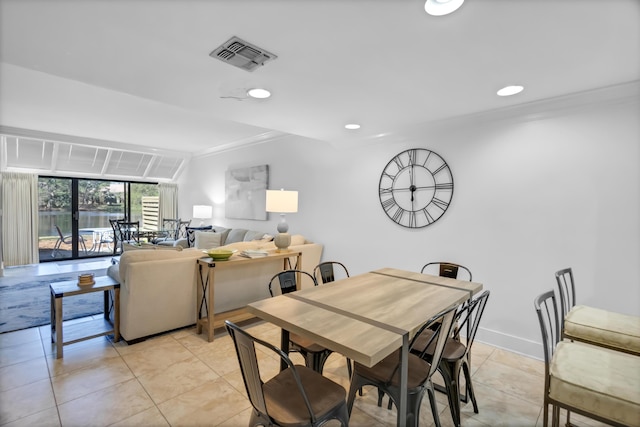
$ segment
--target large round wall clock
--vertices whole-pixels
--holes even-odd
[[[451,170],[443,158],[434,152],[426,149],[416,148],[401,152],[390,160],[382,172],[379,183],[379,194],[381,205],[388,217],[398,224],[408,228],[420,228],[428,226],[438,220],[446,211],[452,200],[454,185]]]

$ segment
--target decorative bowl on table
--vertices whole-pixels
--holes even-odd
[[[227,260],[237,251],[235,250],[223,249],[219,249],[213,248],[215,249],[209,249],[202,252],[208,253],[206,254],[215,261],[220,261]]]
[[[88,274],[80,274],[78,277],[78,286],[89,286],[95,284],[94,278],[94,274],[90,273]]]

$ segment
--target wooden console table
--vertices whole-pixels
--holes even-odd
[[[63,345],[70,344],[97,337],[110,334],[114,334],[114,342],[118,342],[120,338],[119,331],[120,310],[119,303],[120,284],[108,276],[95,277],[95,284],[87,286],[79,286],[77,280],[57,282],[50,283],[51,299],[51,343],[56,342],[56,358],[63,358]],[[63,299],[66,297],[101,291],[104,292],[104,319],[98,319],[65,325],[64,338],[63,337]],[[111,323],[111,314],[113,314],[113,323]]]
[[[266,256],[255,258],[245,258],[238,255],[233,255],[229,260],[223,261],[215,261],[208,257],[204,257],[197,260],[198,266],[198,279],[196,303],[197,318],[196,327],[197,334],[201,334],[204,326],[207,329],[209,342],[213,341],[214,329],[224,326],[224,320],[230,320],[233,322],[238,322],[255,317],[255,315],[247,311],[245,307],[217,314],[219,320],[214,320],[214,286],[215,270],[222,268],[232,268],[237,267],[241,268],[248,263],[256,263],[272,261],[275,259],[283,259],[283,271],[289,268],[297,269],[302,266],[302,253],[298,251],[279,252],[273,251]],[[295,266],[291,266],[290,261],[292,257],[296,257],[296,262]]]

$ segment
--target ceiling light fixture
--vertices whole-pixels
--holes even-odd
[[[517,85],[513,85],[511,86],[507,86],[497,91],[497,95],[500,96],[509,96],[517,94],[523,91],[523,86]]]
[[[352,123],[350,124],[346,124],[345,127],[346,129],[353,130],[359,129],[361,126],[358,124]]]
[[[465,0],[426,0],[424,8],[427,13],[434,16],[440,16],[449,14],[455,11],[462,6]]]
[[[264,99],[268,98],[272,95],[271,94],[268,90],[259,88],[255,88],[247,91],[247,95],[250,97],[258,99]]]

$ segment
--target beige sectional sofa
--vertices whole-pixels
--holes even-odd
[[[125,250],[117,264],[110,267],[107,273],[121,283],[120,296],[120,334],[127,341],[137,340],[141,338],[194,324],[196,319],[197,258],[207,257],[201,248],[177,248],[162,249],[155,247],[154,249],[134,250]],[[245,265],[234,268],[223,268],[216,271],[214,293],[214,313],[218,314],[242,308],[251,302],[269,297],[268,284],[272,276],[283,269],[283,260],[261,261],[253,265]],[[291,251],[300,251],[302,255],[302,270],[312,272],[314,267],[320,262],[323,246],[319,244],[306,241],[302,236],[292,236]],[[246,249],[256,249],[275,250],[274,243],[263,240],[253,240],[230,243],[222,247],[239,250],[234,256]],[[303,281],[302,287],[313,286]],[[295,257],[290,260],[295,264]]]

